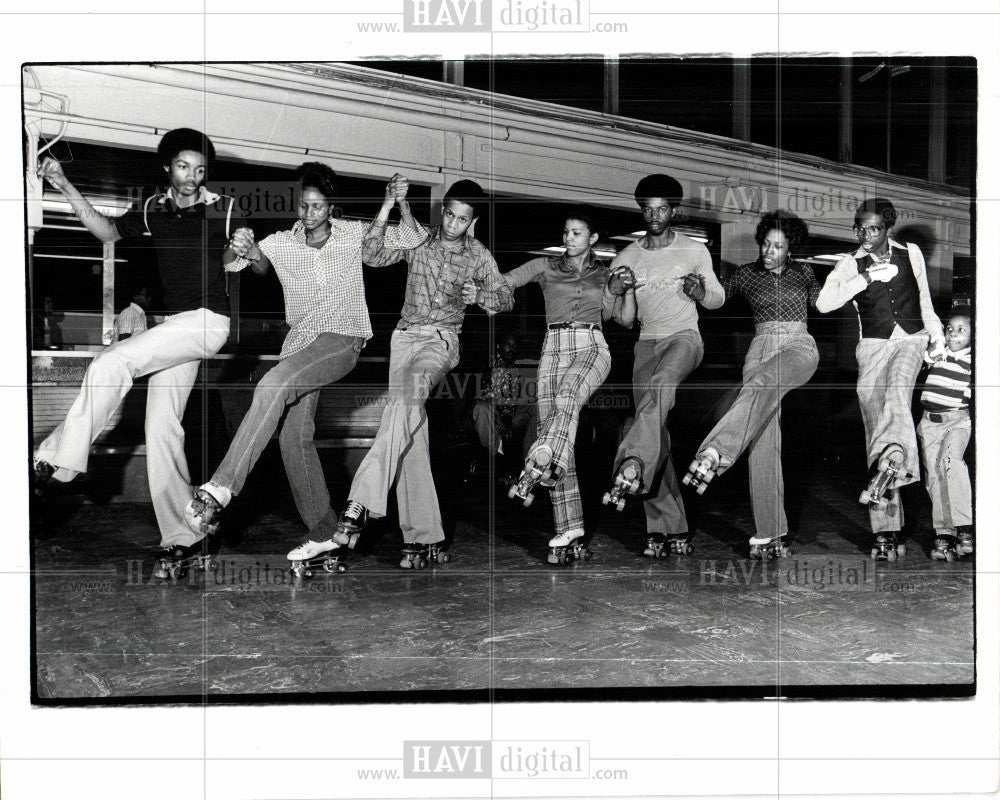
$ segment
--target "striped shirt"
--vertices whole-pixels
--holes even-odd
[[[282,359],[301,351],[317,338],[320,333],[334,333],[368,339],[373,336],[365,299],[362,266],[362,244],[371,223],[361,221],[332,219],[330,236],[320,249],[307,245],[303,223],[297,221],[291,230],[278,232],[267,237],[259,243],[260,250],[272,263],[283,288],[286,320],[291,328],[285,339],[280,355]],[[386,238],[393,247],[413,246],[423,240],[425,234],[403,226],[392,226],[386,232]]]
[[[971,374],[972,366],[971,347],[955,352],[947,351],[945,359],[933,363],[929,370],[921,396],[921,403],[926,411],[938,413],[968,408],[971,397]]]
[[[513,307],[513,296],[510,288],[504,280],[490,251],[476,239],[467,235],[457,242],[444,242],[438,229],[431,233],[425,231],[417,245],[394,245],[379,227],[373,225],[364,242],[364,262],[373,267],[379,267],[405,260],[409,266],[399,328],[424,325],[460,333],[464,321],[466,305],[462,298],[462,287],[468,281],[473,281],[479,289],[479,305],[490,314],[508,311]]]

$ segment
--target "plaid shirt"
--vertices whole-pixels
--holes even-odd
[[[805,322],[808,315],[808,306],[815,306],[820,287],[811,266],[790,260],[780,274],[769,271],[759,260],[738,268],[724,280],[723,285],[727,297],[740,293],[747,299],[751,306],[756,324],[775,321],[794,322]]]
[[[363,256],[365,263],[377,268],[405,260],[409,265],[404,302],[398,327],[425,325],[460,333],[463,324],[466,306],[462,299],[462,286],[467,281],[474,281],[479,289],[479,305],[490,314],[511,310],[513,306],[513,294],[500,274],[496,262],[487,248],[468,234],[459,243],[442,242],[439,229],[431,233],[424,232],[417,246],[395,246],[388,241],[383,228],[373,225],[364,243]]]
[[[304,349],[321,333],[329,332],[368,339],[373,336],[365,300],[362,266],[362,244],[371,224],[361,221],[332,219],[330,236],[321,248],[307,246],[303,223],[297,221],[290,231],[281,231],[269,236],[259,243],[260,250],[272,263],[283,288],[286,320],[291,328],[282,347],[280,358],[285,358]],[[384,234],[393,247],[413,246],[423,240],[423,235],[408,228],[392,226]]]

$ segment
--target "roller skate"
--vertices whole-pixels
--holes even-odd
[[[321,542],[310,540],[289,552],[286,556],[291,563],[291,572],[296,578],[307,577],[312,577],[315,571],[322,570],[329,573],[346,571],[348,567],[339,551],[341,546],[331,539]]]
[[[956,552],[959,557],[965,557],[974,554],[974,539],[971,530],[963,530],[959,529],[957,535],[958,541],[956,547]]]
[[[687,473],[682,480],[683,484],[692,486],[698,494],[703,494],[707,488],[708,483],[714,478],[720,463],[720,457],[718,451],[713,448],[709,447],[704,449],[690,465]]]
[[[442,546],[442,542],[430,544],[410,543],[405,544],[402,551],[403,557],[399,565],[403,569],[424,569],[431,563],[446,563],[450,561],[450,555]]]
[[[898,543],[896,531],[888,531],[876,534],[876,540],[869,556],[874,560],[883,560],[891,562],[895,562],[899,557],[903,557],[906,552],[906,548],[904,544]]]
[[[626,496],[638,494],[640,490],[643,467],[641,462],[637,458],[631,457],[624,460],[619,467],[615,476],[613,488],[604,494],[602,501],[602,505],[615,504],[616,510],[620,511],[624,510]]]
[[[642,554],[648,557],[662,559],[672,554],[683,555],[690,555],[694,549],[686,535],[674,535],[666,537],[662,534],[656,533],[649,536],[647,540],[647,546]]]
[[[534,499],[533,489],[536,484],[553,485],[551,465],[553,453],[550,447],[543,445],[535,449],[529,456],[517,482],[508,489],[508,497],[512,499],[516,497],[521,499],[525,508],[529,507]]]
[[[32,458],[32,466],[33,492],[36,497],[40,497],[44,496],[46,490],[55,484],[56,482],[53,476],[56,469],[53,465],[43,460],[36,458]]]
[[[785,557],[791,554],[791,550],[784,543],[784,536],[772,537],[766,537],[754,536],[749,541],[749,555],[751,559],[766,562],[778,558]]]
[[[583,542],[583,531],[577,530],[557,535],[549,541],[550,552],[547,558],[548,563],[565,565],[575,560],[588,560],[592,557],[592,553]]]
[[[959,556],[958,551],[958,546],[959,542],[956,535],[943,532],[939,532],[935,539],[934,546],[930,554],[930,558],[936,561],[943,560],[951,563],[957,560]]]
[[[877,470],[871,479],[868,486],[860,495],[859,502],[872,506],[886,506],[893,498],[892,488],[894,480],[901,474],[904,468],[905,454],[901,445],[891,444],[884,449],[878,461]]]
[[[228,488],[209,482],[196,490],[195,495],[188,503],[184,510],[185,523],[191,532],[199,536],[212,536],[217,532],[222,512],[233,496]]]
[[[368,520],[368,510],[358,502],[349,499],[347,507],[340,517],[332,539],[340,545],[345,545],[350,549],[354,549],[362,531]]]
[[[157,564],[153,573],[156,578],[178,580],[186,576],[192,567],[204,572],[208,572],[217,542],[212,538],[206,537],[189,546],[173,545],[161,547],[157,554]]]

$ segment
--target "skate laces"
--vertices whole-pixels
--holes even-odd
[[[356,522],[361,520],[366,508],[359,502],[351,500],[348,503],[347,507],[344,512],[343,517]]]

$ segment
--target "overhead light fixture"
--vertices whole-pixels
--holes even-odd
[[[96,211],[106,216],[117,218],[122,216],[128,211],[130,204],[126,201],[104,197],[91,199],[91,203]],[[72,206],[60,196],[47,195],[43,195],[42,204],[43,211],[65,214],[74,214]]]
[[[530,254],[544,256],[557,256],[562,255],[565,251],[565,247],[559,246],[549,246],[541,249],[529,251]],[[603,258],[614,258],[617,254],[617,250],[606,248],[594,247],[591,251],[595,256]]]
[[[710,238],[703,233],[696,229],[691,229],[675,226],[673,229],[698,242],[706,245],[710,243]],[[610,237],[615,240],[628,241],[636,241],[646,235],[646,231],[644,230]]]

